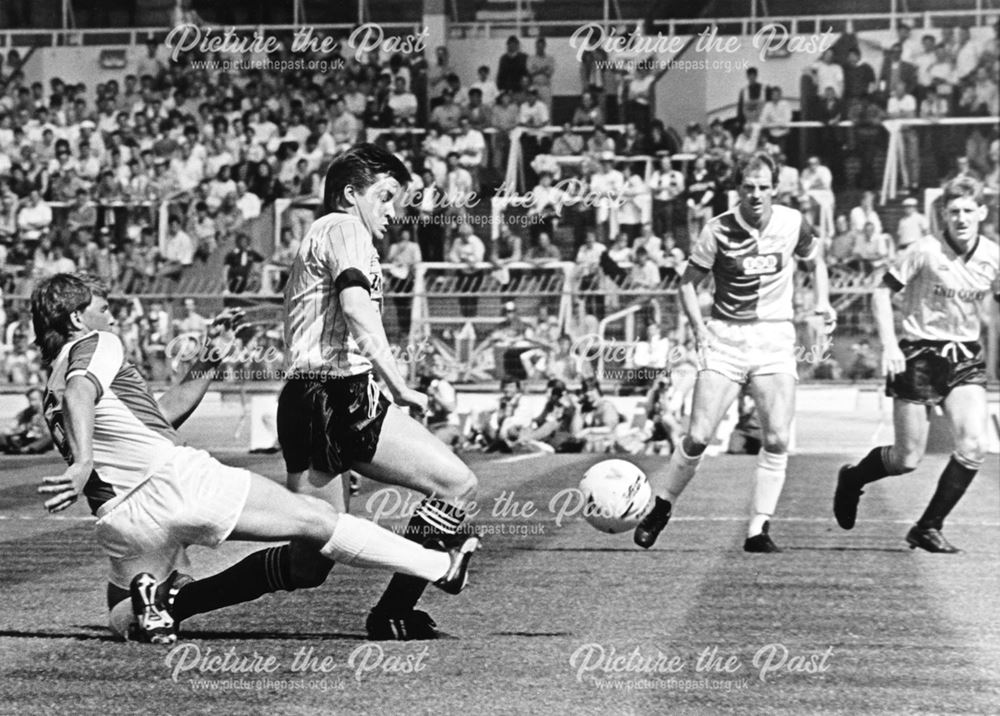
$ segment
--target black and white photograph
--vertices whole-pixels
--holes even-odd
[[[705,714],[1000,714],[1000,0],[0,0],[0,715],[271,714]]]

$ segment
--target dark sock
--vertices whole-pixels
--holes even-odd
[[[191,582],[181,588],[176,596],[172,613],[176,621],[182,621],[190,616],[254,600],[268,593],[292,588],[290,565],[290,544],[265,549],[252,553],[236,564],[212,576]]]
[[[977,473],[978,470],[963,466],[953,455],[941,475],[935,492],[923,515],[918,522],[918,526],[925,529],[929,528],[942,529],[944,520],[960,500]]]
[[[424,545],[428,540],[455,535],[466,515],[463,510],[437,499],[425,498],[409,521],[403,535],[406,538]],[[422,595],[427,584],[425,580],[405,574],[396,573],[372,611],[395,616],[405,615],[412,611]]]
[[[889,470],[886,465],[885,454],[892,446],[880,446],[872,449],[857,465],[847,468],[843,473],[846,479],[859,489],[865,485],[889,476]]]

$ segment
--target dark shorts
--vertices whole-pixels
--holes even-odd
[[[277,416],[277,432],[288,472],[301,472],[311,468],[333,474],[343,472],[356,462],[370,462],[375,453],[382,427],[390,402],[376,387],[369,373],[349,377],[320,379],[293,378],[288,380],[279,397]]]
[[[985,362],[983,348],[978,342],[970,342],[954,344],[935,341],[903,341],[899,343],[906,360],[906,371],[887,381],[886,396],[934,407],[944,401],[954,388],[964,385],[977,385],[985,387],[987,383]]]

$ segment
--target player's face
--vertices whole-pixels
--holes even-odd
[[[86,330],[92,330],[109,331],[116,323],[115,318],[110,310],[107,299],[94,295],[91,300],[90,304],[80,313],[80,318]]]
[[[945,208],[945,217],[949,235],[953,240],[966,245],[971,244],[978,235],[980,222],[986,217],[987,208],[978,204],[973,197],[960,197],[951,200]]]
[[[353,194],[354,202],[349,212],[355,214],[365,225],[375,239],[380,240],[384,238],[390,219],[394,218],[396,214],[394,201],[400,193],[400,184],[395,178],[383,174],[361,194]]]
[[[765,167],[749,170],[744,176],[738,190],[740,203],[740,211],[745,220],[754,225],[759,225],[770,215],[774,190],[770,171]]]

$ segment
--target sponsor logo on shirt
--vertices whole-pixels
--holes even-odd
[[[749,276],[771,275],[781,270],[782,258],[780,253],[769,253],[771,254],[748,255],[738,259],[741,268],[744,275]]]

